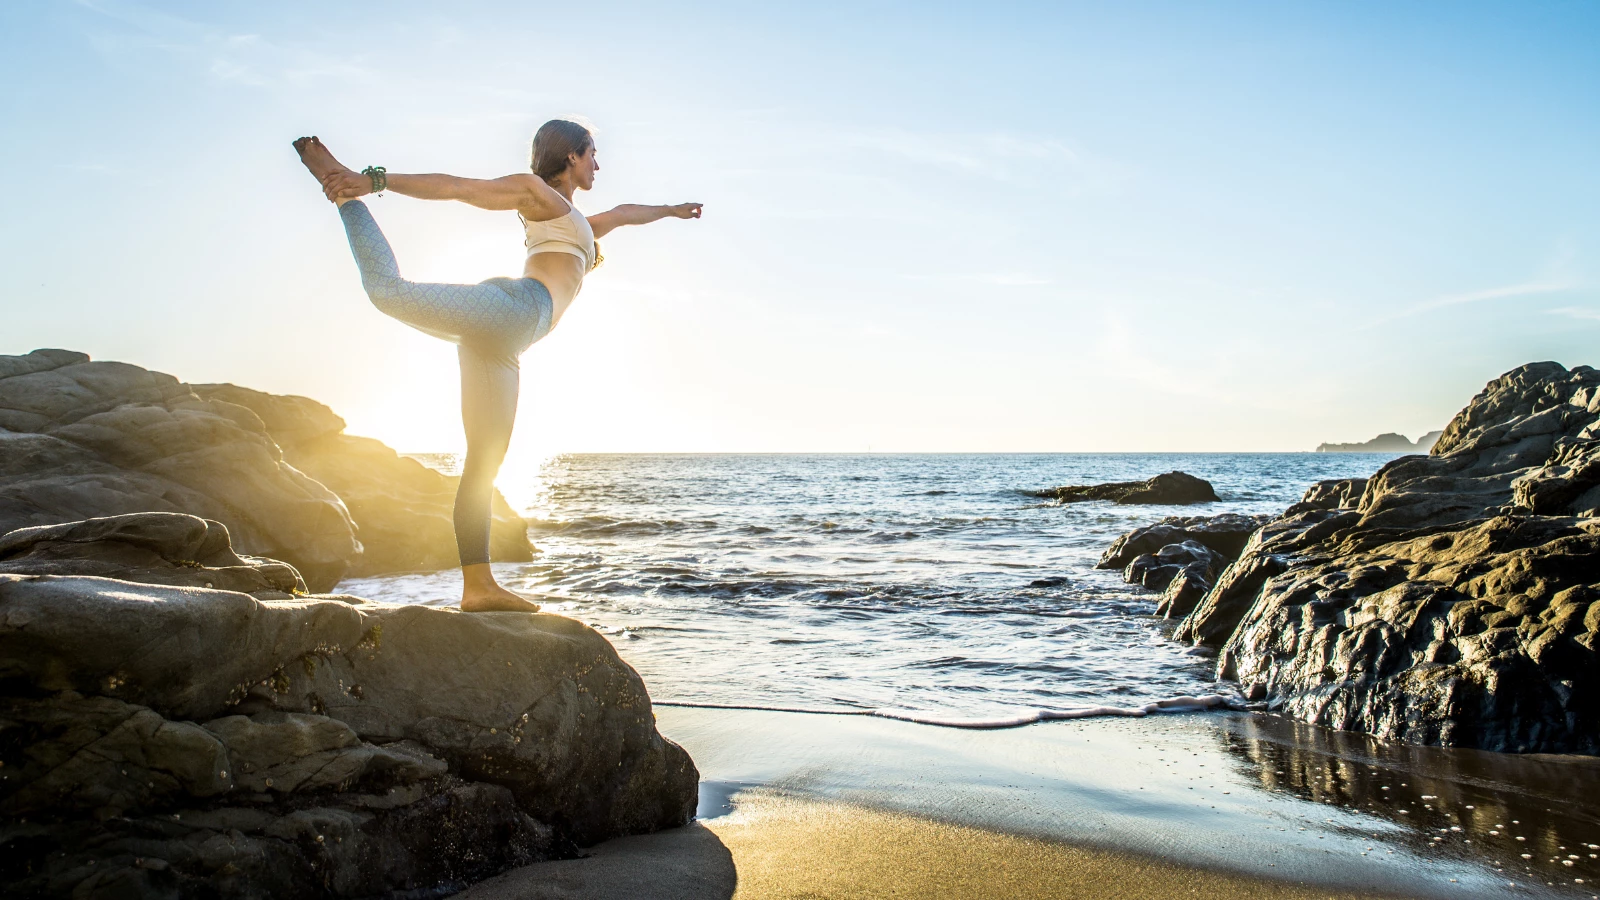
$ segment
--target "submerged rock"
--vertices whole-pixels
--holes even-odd
[[[244,553],[283,561],[295,568],[312,590],[328,590],[345,575],[449,567],[457,563],[450,518],[455,480],[399,456],[377,441],[342,434],[344,423],[326,407],[305,398],[276,396],[227,385],[184,385],[171,376],[122,363],[90,361],[86,355],[63,350],[39,350],[23,356],[0,356],[0,533],[24,527],[148,512],[190,514],[223,524]],[[497,495],[492,554],[497,561],[532,558],[524,524]]]
[[[449,609],[380,606],[351,598],[309,597],[264,601],[240,592],[79,576],[0,574],[0,813],[10,825],[0,832],[0,885],[7,896],[360,897],[409,892],[441,895],[514,866],[571,854],[575,846],[686,823],[694,813],[699,776],[686,752],[657,733],[646,687],[604,638],[580,623],[551,614],[465,614]],[[162,572],[172,547],[189,546],[213,572],[240,568],[222,530],[193,517],[133,517],[11,533],[0,544],[38,562],[77,561],[97,553],[106,571]],[[79,558],[56,552],[79,536],[88,539]]]
[[[1309,722],[1398,740],[1507,751],[1600,753],[1600,371],[1541,363],[1522,367],[1494,380],[1454,419],[1428,457],[1405,456],[1384,466],[1359,490],[1349,482],[1323,483],[1308,491],[1305,500],[1255,534],[1241,556],[1181,624],[1177,637],[1219,649],[1219,675],[1240,680],[1278,707]]]
[[[1156,476],[1144,482],[1128,482],[1081,486],[1067,486],[1031,492],[1032,495],[1062,503],[1108,500],[1121,504],[1150,504],[1183,505],[1207,502],[1217,502],[1218,498],[1209,482],[1182,472],[1173,472]]]

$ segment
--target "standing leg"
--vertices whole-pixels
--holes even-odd
[[[465,611],[538,611],[538,605],[502,588],[494,581],[489,561],[494,482],[509,445],[517,409],[520,369],[516,355],[485,351],[464,343],[459,349],[462,394],[461,405],[467,444],[467,452],[455,502],[454,525],[464,580],[461,608]]]

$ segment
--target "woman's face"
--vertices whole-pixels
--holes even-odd
[[[572,173],[575,186],[580,189],[585,190],[592,189],[595,175],[599,170],[595,148],[592,144],[589,149],[581,156],[575,155],[569,156],[569,166]]]

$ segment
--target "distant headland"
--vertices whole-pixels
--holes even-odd
[[[1400,434],[1394,433],[1385,433],[1365,442],[1353,443],[1322,443],[1316,448],[1316,452],[1364,452],[1429,453],[1443,433],[1442,431],[1433,431],[1425,434],[1415,442]]]

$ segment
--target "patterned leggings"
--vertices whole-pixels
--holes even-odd
[[[460,362],[463,422],[467,441],[467,453],[454,506],[454,524],[460,562],[462,566],[489,562],[491,507],[495,479],[509,444],[517,407],[521,353],[551,330],[554,304],[546,287],[535,279],[494,278],[475,285],[416,283],[401,278],[392,250],[364,202],[351,200],[338,208],[367,293],[378,310],[425,333],[457,343]]]

